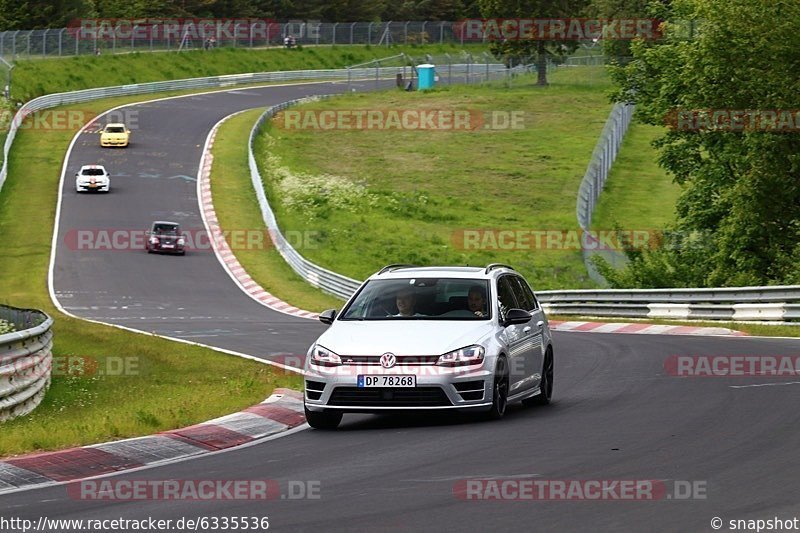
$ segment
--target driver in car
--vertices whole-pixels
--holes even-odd
[[[397,293],[395,302],[399,313],[392,316],[396,317],[403,317],[424,316],[418,313],[415,313],[416,297],[414,289],[409,287],[405,287],[400,289]]]

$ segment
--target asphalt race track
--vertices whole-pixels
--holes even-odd
[[[236,111],[265,106],[309,95],[343,92],[347,85],[328,83],[234,90],[145,103],[125,108],[124,113],[135,124],[128,149],[100,148],[97,133],[81,133],[69,158],[63,193],[53,277],[54,293],[66,310],[78,316],[121,325],[263,357],[278,353],[304,355],[308,346],[324,328],[321,323],[270,310],[241,292],[219,263],[212,249],[197,238],[199,251],[189,251],[185,257],[147,254],[132,232],[145,232],[154,220],[175,221],[194,236],[205,233],[197,199],[197,171],[207,135],[216,122]],[[111,175],[111,192],[106,195],[77,194],[74,190],[74,175],[82,164],[104,164]],[[110,246],[105,238],[117,230],[123,236]]]
[[[269,516],[270,529],[299,531],[368,530],[391,531],[711,531],[711,518],[734,519],[790,518],[800,515],[800,437],[797,399],[800,387],[791,377],[678,378],[665,371],[665,362],[674,355],[797,355],[799,344],[794,340],[556,332],[554,403],[548,407],[524,408],[515,405],[501,422],[482,422],[449,413],[414,418],[348,415],[338,432],[306,430],[279,439],[202,458],[113,477],[117,480],[219,479],[224,480],[277,479],[285,496],[290,482],[318,482],[319,499],[255,501],[85,501],[69,496],[66,486],[56,486],[0,496],[0,514],[36,520],[40,517],[86,519]],[[323,327],[319,323],[270,311],[242,294],[210,252],[171,257],[128,251],[83,251],[64,246],[69,231],[78,228],[145,228],[153,218],[175,219],[188,227],[201,227],[194,178],[207,132],[220,118],[237,110],[265,105],[307,94],[341,90],[341,86],[323,84],[243,90],[138,105],[140,127],[129,150],[101,151],[94,135],[82,134],[70,158],[59,229],[54,288],[62,304],[74,314],[265,357],[275,353],[303,353]],[[655,501],[481,501],[461,499],[453,490],[471,478],[506,480],[660,480],[668,494]],[[79,165],[103,161],[112,175],[112,194],[95,197],[74,194],[71,177]],[[677,481],[701,486],[703,492],[682,500],[674,490]]]

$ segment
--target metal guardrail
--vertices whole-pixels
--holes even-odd
[[[248,142],[248,160],[252,182],[261,210],[264,222],[278,251],[295,272],[312,285],[328,293],[343,299],[348,299],[360,286],[361,282],[329,270],[315,264],[305,258],[291,245],[280,231],[276,218],[267,198],[263,180],[254,155],[254,141],[266,123],[277,113],[291,106],[302,103],[318,101],[324,97],[316,96],[288,101],[269,108],[258,119],[251,130]]]
[[[791,321],[800,319],[800,286],[760,286],[756,287],[667,289],[617,290],[589,290],[543,291],[537,293],[544,309],[550,314],[624,317],[631,318],[647,318],[764,321]]]
[[[42,311],[21,309],[0,305],[0,318],[15,325],[16,331],[0,335],[0,422],[30,413],[38,406],[45,394],[51,379],[53,334],[51,328],[54,320]]]
[[[604,284],[605,280],[597,270],[590,258],[595,254],[600,252],[611,265],[617,265],[625,260],[623,255],[613,250],[609,251],[597,252],[597,242],[591,242],[592,237],[589,231],[593,214],[598,200],[608,178],[609,173],[619,151],[624,137],[628,129],[635,107],[631,105],[616,103],[613,108],[605,124],[579,188],[576,211],[579,225],[582,230],[582,252],[584,263],[591,279],[600,284]]]

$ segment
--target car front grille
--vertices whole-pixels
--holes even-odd
[[[420,356],[396,355],[396,365],[415,366],[426,366],[435,365],[440,356]],[[342,362],[345,365],[381,365],[380,361],[381,355],[369,355],[367,356],[341,356]]]
[[[328,404],[332,406],[363,407],[437,407],[452,405],[443,390],[438,387],[420,387],[404,389],[380,388],[336,387],[332,394]]]

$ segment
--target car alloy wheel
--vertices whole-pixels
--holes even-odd
[[[508,393],[509,383],[506,357],[500,357],[498,360],[493,384],[492,405],[488,413],[488,418],[496,420],[502,418],[506,412]]]

